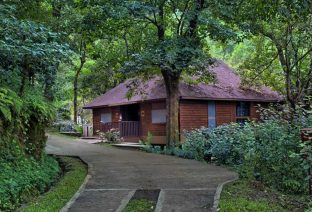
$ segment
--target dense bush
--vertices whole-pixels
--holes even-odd
[[[212,130],[206,129],[201,129],[190,132],[186,134],[186,140],[182,147],[183,151],[192,153],[195,159],[204,160],[207,155],[211,156],[217,163],[234,166],[241,176],[241,177],[255,179],[261,181],[270,186],[282,191],[292,193],[300,193],[304,191],[306,184],[306,173],[300,156],[301,146],[300,129],[282,121],[267,120],[260,123],[247,123],[243,126],[235,124],[221,126]]]
[[[302,193],[306,190],[307,180],[307,168],[312,165],[312,151],[311,146],[302,144],[300,133],[300,129],[308,126],[312,126],[312,116],[306,114],[290,121],[288,121],[280,116],[274,118],[268,115],[268,111],[266,111],[265,117],[262,122],[251,122],[244,125],[236,124],[223,125],[213,129],[204,128],[186,132],[184,141],[181,146],[171,149],[162,148],[155,146],[146,146],[145,150],[149,152],[174,155],[185,158],[192,158],[197,160],[208,161],[212,160],[216,163],[233,167],[237,170],[241,177],[260,181],[269,186],[281,191],[289,193]],[[308,154],[308,160],[303,160],[301,156],[303,151]]]
[[[57,181],[57,180],[60,175],[60,169],[58,163],[54,158],[45,156],[39,161],[32,159],[25,159],[19,158],[17,162],[0,162],[0,180],[0,210],[6,211],[10,211],[16,209],[21,203],[29,201],[33,197],[38,195],[46,191],[50,188],[53,183]]]
[[[53,110],[45,100],[41,96],[35,92],[27,92],[23,95],[19,96],[14,92],[8,89],[1,88],[0,91],[0,177],[0,210],[12,210],[18,207],[20,203],[37,194],[44,192],[56,180],[59,175],[60,170],[57,161],[51,157],[47,157],[44,152],[44,148],[46,143],[45,128],[53,117]]]
[[[41,95],[35,92],[27,92],[21,97],[17,96],[17,94],[11,90],[2,88],[0,91],[0,137],[3,141],[0,145],[1,149],[10,149],[11,140],[15,139],[21,147],[21,154],[24,153],[29,156],[40,159],[44,152],[45,143],[46,143],[45,129],[53,117],[53,109],[41,96]],[[5,155],[0,155],[0,158],[7,156]],[[12,151],[16,151],[13,148]]]

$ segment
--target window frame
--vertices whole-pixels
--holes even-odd
[[[107,112],[105,113],[101,113],[100,118],[100,123],[106,124],[107,123],[112,123],[112,113],[111,112]],[[104,115],[108,115],[109,116],[108,121],[103,121],[103,119],[102,119]]]
[[[166,109],[152,109],[151,112],[151,123],[154,124],[166,124],[167,120],[167,113]],[[154,117],[158,117],[156,116],[160,114],[154,114],[156,111],[156,113],[159,112],[164,113],[160,115],[164,115],[164,117],[158,121],[158,120],[156,121],[152,118]]]
[[[217,127],[216,118],[216,102],[214,101],[208,101],[208,128],[213,128]]]
[[[249,118],[251,113],[251,106],[250,102],[244,101],[240,101],[236,103],[236,118],[239,119]],[[247,114],[245,110],[248,109],[247,112]],[[238,108],[241,107],[243,108]]]

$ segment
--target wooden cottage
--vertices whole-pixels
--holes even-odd
[[[183,82],[180,83],[180,98],[179,121],[180,134],[182,135],[184,130],[189,130],[202,127],[214,127],[232,122],[243,122],[249,119],[258,119],[257,108],[258,104],[262,105],[282,100],[279,94],[264,86],[256,89],[242,87],[240,77],[222,61],[218,61],[210,69],[215,76],[215,82],[208,84],[202,84],[190,85]],[[149,131],[153,136],[153,144],[165,144],[166,122],[166,110],[165,106],[166,96],[165,88],[161,77],[155,77],[147,82],[141,82],[138,89],[145,91],[141,94],[134,95],[129,99],[126,97],[129,89],[130,80],[120,84],[87,104],[84,108],[93,110],[93,125],[94,131],[100,130],[106,131],[112,128],[119,128],[122,136],[126,142],[138,142],[140,139],[145,140]]]

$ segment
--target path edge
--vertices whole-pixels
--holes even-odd
[[[213,205],[211,209],[212,212],[216,212],[218,211],[219,201],[220,203],[220,198],[224,185],[228,184],[229,183],[233,182],[239,179],[240,178],[236,175],[234,179],[228,180],[218,185],[217,189],[216,190],[216,194],[215,192],[214,198]]]
[[[87,165],[88,173],[85,178],[84,181],[76,192],[72,197],[65,205],[60,211],[61,212],[67,212],[69,209],[74,203],[80,195],[85,189],[86,185],[92,176],[91,174],[93,171],[93,166],[84,161],[81,157],[77,156],[72,156],[73,157],[79,158],[81,161]],[[72,157],[71,156],[67,156],[70,157]]]

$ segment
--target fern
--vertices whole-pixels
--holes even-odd
[[[0,117],[3,117],[4,120],[7,121],[11,122],[13,113],[20,113],[22,106],[22,102],[21,100],[16,93],[8,89],[2,88],[0,88]]]

